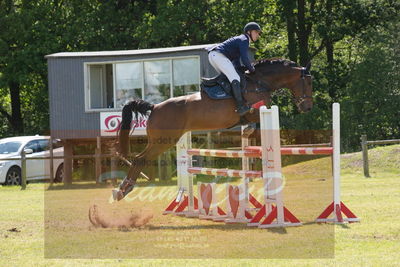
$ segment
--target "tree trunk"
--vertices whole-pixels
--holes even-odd
[[[295,6],[294,1],[290,0],[286,1],[283,1],[283,5],[284,15],[286,19],[286,23],[288,38],[288,53],[289,59],[295,62],[297,62],[298,58],[297,50],[295,33],[296,29],[296,25],[294,12]]]
[[[326,24],[326,28],[330,30],[327,31],[326,42],[326,48],[327,62],[329,67],[332,68],[333,66],[334,55],[333,54],[334,52],[333,41],[331,37],[331,33],[332,17],[331,18],[332,10],[332,0],[327,0],[326,5],[326,18],[325,22]]]
[[[326,53],[328,66],[331,67],[333,66],[334,56],[333,57],[334,49],[332,40],[328,37],[328,39],[326,41]]]
[[[298,37],[299,47],[300,65],[305,66],[309,61],[308,41],[309,33],[306,26],[306,20],[305,15],[306,11],[305,0],[299,0],[297,1],[298,5],[298,12],[297,16],[298,24],[298,29],[297,35]]]
[[[10,123],[13,129],[16,134],[23,134],[24,130],[23,121],[21,110],[21,109],[20,88],[18,83],[14,82],[10,82],[9,84],[11,101],[11,119]]]
[[[325,42],[325,46],[327,63],[328,80],[329,85],[328,86],[328,93],[331,99],[335,100],[336,98],[336,86],[334,86],[334,82],[333,77],[335,76],[334,73],[334,41],[333,41],[331,36],[332,32],[332,16],[331,18],[332,10],[332,0],[327,0],[326,3],[326,12],[325,25],[326,29],[327,29],[325,37],[324,35]]]

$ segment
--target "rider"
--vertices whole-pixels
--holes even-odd
[[[255,69],[251,64],[248,53],[250,41],[254,42],[258,40],[261,33],[261,27],[255,22],[251,22],[246,24],[243,30],[243,34],[230,38],[216,46],[211,47],[209,50],[209,62],[217,72],[225,74],[230,81],[233,92],[233,94],[237,104],[236,112],[241,116],[245,115],[250,109],[244,102],[241,92],[240,77],[235,69],[240,67],[240,58],[250,73],[254,73]]]

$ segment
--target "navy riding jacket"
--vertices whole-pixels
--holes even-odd
[[[249,36],[245,34],[241,34],[241,35],[230,38],[214,47],[211,50],[217,51],[223,54],[232,61],[234,67],[238,68],[241,66],[240,59],[241,59],[246,68],[251,72],[255,72],[255,68],[252,65],[249,58],[249,51],[248,53],[250,43]]]

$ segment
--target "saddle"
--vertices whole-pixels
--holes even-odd
[[[212,78],[206,78],[202,77],[200,86],[202,90],[203,91],[212,99],[226,99],[233,98],[231,85],[230,82],[226,76],[222,73]],[[241,82],[241,89],[243,90],[246,86],[246,78],[244,73],[239,72],[239,74]]]

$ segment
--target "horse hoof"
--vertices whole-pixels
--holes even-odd
[[[112,189],[112,194],[114,201],[119,201],[124,198],[124,193],[123,195],[122,191],[114,189],[113,191]]]
[[[250,135],[254,133],[255,129],[254,127],[250,126],[249,126],[245,128],[242,133],[242,137],[245,138],[249,138]]]

